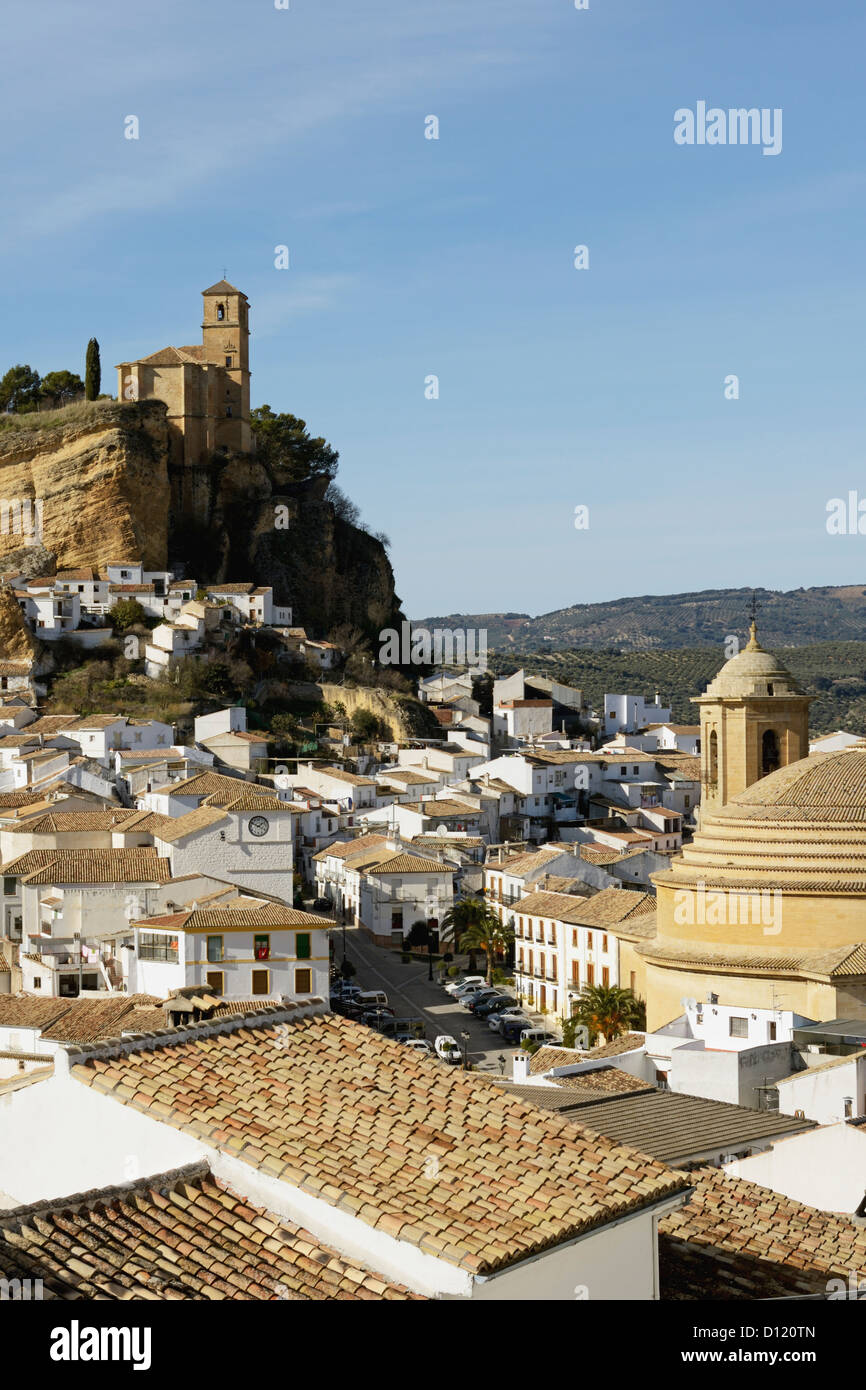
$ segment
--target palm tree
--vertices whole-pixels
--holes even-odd
[[[448,937],[453,937],[457,942],[468,929],[483,919],[488,906],[479,898],[468,897],[457,901],[441,920],[441,937],[443,941]],[[469,972],[474,973],[476,966],[474,948],[469,948]]]
[[[514,930],[502,922],[494,911],[484,904],[483,913],[477,916],[465,929],[459,940],[460,950],[467,950],[472,954],[476,950],[484,950],[486,957],[487,967],[486,971],[487,983],[491,984],[496,957],[504,954],[514,940]]]
[[[600,1034],[606,1042],[619,1036],[632,1026],[641,1023],[643,1015],[642,1006],[631,990],[615,986],[584,985],[571,1017],[588,1028],[591,1044]]]

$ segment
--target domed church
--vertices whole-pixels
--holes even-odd
[[[657,1028],[682,1013],[684,996],[739,1007],[791,1010],[817,1020],[845,1017],[866,1018],[866,740],[839,752],[808,754],[808,708],[810,701],[777,657],[761,648],[753,621],[749,644],[725,665],[703,695],[695,698],[701,718],[702,799],[699,831],[666,871],[653,876],[658,898],[657,939],[638,948],[645,961],[649,1029]]]

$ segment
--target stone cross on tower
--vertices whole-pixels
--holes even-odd
[[[756,590],[753,589],[751,598],[748,609],[750,621],[750,643],[757,643],[757,614],[761,605],[757,602]]]

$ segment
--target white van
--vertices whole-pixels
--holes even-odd
[[[356,1002],[361,1005],[363,1009],[369,1010],[388,1006],[388,996],[383,990],[373,990],[361,992],[355,997]]]
[[[541,1044],[555,1044],[559,1042],[558,1037],[554,1034],[542,1027],[529,1027],[522,1030],[520,1034],[520,1042],[526,1041]]]

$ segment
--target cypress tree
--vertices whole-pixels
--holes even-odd
[[[100,393],[101,381],[101,371],[99,345],[95,338],[91,338],[88,343],[86,355],[85,386],[85,398],[89,401],[97,399]]]

